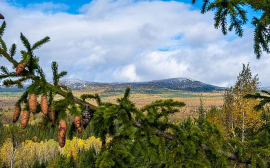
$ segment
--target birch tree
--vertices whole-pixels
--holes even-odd
[[[258,88],[259,80],[257,75],[253,77],[252,76],[249,64],[247,66],[243,64],[243,68],[238,77],[234,87],[232,91],[233,95],[233,113],[231,113],[231,119],[233,122],[231,123],[232,127],[232,133],[239,137],[243,143],[245,140],[248,133],[246,131],[252,132],[257,130],[257,129],[261,127],[264,122],[261,117],[261,111],[257,111],[252,108],[260,102],[258,100],[254,100],[243,98],[247,94],[255,94]]]
[[[5,157],[7,160],[10,168],[13,168],[15,163],[15,162],[19,160],[18,156],[17,158],[19,152],[18,151],[22,146],[22,142],[24,141],[25,137],[25,130],[23,130],[20,128],[16,126],[13,126],[9,127],[4,130],[6,137],[0,137],[2,138],[6,138],[5,142],[2,147],[1,152],[1,157]]]

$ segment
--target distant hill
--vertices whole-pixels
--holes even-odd
[[[67,86],[69,88],[73,90],[85,90],[104,89],[109,92],[123,90],[129,87],[133,90],[139,91],[152,90],[162,89],[178,91],[197,92],[204,92],[223,91],[225,88],[212,85],[208,84],[195,80],[187,78],[170,78],[172,79],[156,80],[145,82],[130,82],[124,83],[118,82],[112,83],[108,83],[92,82],[74,79],[64,79],[60,80],[60,83]],[[20,92],[24,90],[26,89],[19,89],[15,87],[5,88],[7,87],[1,86],[0,87],[0,92]]]
[[[225,89],[225,88],[220,87],[203,83],[202,82],[187,78],[170,78],[172,79],[157,80],[146,82],[139,82],[119,83],[121,82],[115,83],[107,83],[91,82],[79,80],[69,79],[61,79],[60,83],[67,86],[68,87],[73,90],[80,90],[99,89],[104,88],[107,90],[122,90],[130,86],[131,90],[144,90],[159,89],[178,90],[190,92],[206,92],[221,91]]]
[[[0,86],[0,92],[21,92],[25,90],[25,88],[21,89],[20,89],[16,87],[8,87],[8,88],[4,86]]]
[[[259,88],[259,92],[261,90],[265,90],[269,92],[270,90],[270,86],[267,86]]]

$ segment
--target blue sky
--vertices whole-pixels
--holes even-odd
[[[38,57],[49,81],[52,77],[50,66],[52,61],[57,61],[61,70],[69,71],[65,78],[71,78],[99,82],[131,82],[146,81],[170,78],[185,77],[220,86],[230,86],[234,84],[243,64],[249,63],[253,74],[258,74],[262,86],[270,85],[269,73],[270,69],[269,63],[270,59],[269,55],[265,54],[258,61],[253,52],[253,28],[250,23],[244,26],[245,32],[242,38],[237,37],[232,31],[225,36],[213,26],[214,12],[209,12],[204,15],[200,13],[201,0],[195,5],[191,5],[191,0],[176,1],[114,0],[91,0],[68,1],[4,0],[0,0],[0,11],[5,17],[7,27],[4,38],[9,46],[13,43],[18,44],[18,51],[24,48],[18,39],[21,31],[32,43],[46,36],[50,37],[51,41],[34,52]],[[11,69],[11,65],[2,58],[3,63]],[[20,58],[19,51],[15,57],[19,62]],[[249,9],[249,18],[255,14]]]
[[[65,8],[60,9],[60,11],[67,12],[73,14],[78,14],[80,13],[79,10],[84,4],[87,4],[93,1],[91,0],[53,0],[49,1],[37,0],[8,0],[9,3],[16,6],[21,7],[26,7],[30,5],[31,4],[39,4],[51,2],[55,4],[64,4],[68,6]],[[194,5],[194,8],[198,8],[199,9],[202,3],[200,0]],[[177,0],[175,1],[187,3],[191,3],[191,0]],[[141,0],[135,0],[132,2],[137,2]],[[170,0],[163,0],[164,2],[168,1],[172,1]]]

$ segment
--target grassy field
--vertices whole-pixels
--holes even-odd
[[[223,102],[223,92],[203,93],[186,92],[161,89],[153,89],[151,90],[131,90],[130,99],[135,103],[138,108],[142,107],[154,101],[162,99],[172,99],[186,103],[186,106],[180,109],[181,112],[172,117],[171,116],[172,120],[177,120],[181,118],[186,118],[187,116],[196,115],[191,112],[198,108],[200,104],[200,99],[203,99],[203,104],[206,109],[212,106],[216,106],[218,107],[222,106]],[[0,118],[0,122],[11,122],[14,105],[22,93],[23,92],[0,92],[0,115],[3,114]],[[98,89],[100,90],[78,91],[73,91],[74,96],[78,97],[83,94],[99,94],[103,102],[110,102],[115,103],[117,99],[122,97],[124,93],[124,89],[122,90],[112,90]],[[88,101],[94,104],[96,104],[95,101]]]
[[[149,90],[131,90],[131,92],[130,99],[138,106],[136,107],[141,107],[147,104],[157,100],[164,99],[172,99],[184,102],[186,103],[186,107],[192,109],[197,108],[200,104],[200,98],[202,98],[205,107],[208,108],[214,105],[215,106],[221,106],[223,103],[223,92],[202,93],[194,92],[188,92],[178,91],[163,89],[152,89],[151,91]],[[75,96],[79,96],[82,94],[93,94],[98,93],[104,102],[116,102],[116,99],[122,97],[124,93],[124,90],[116,90],[112,91],[104,90],[96,90],[94,91],[75,91],[73,92]]]

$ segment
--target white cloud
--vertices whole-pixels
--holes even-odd
[[[22,31],[31,43],[50,35],[51,41],[36,51],[36,55],[40,57],[40,62],[50,81],[51,77],[50,65],[52,61],[58,61],[60,71],[68,71],[68,77],[74,77],[78,79],[101,82],[120,82],[143,81],[177,77],[188,77],[207,83],[223,86],[233,85],[242,67],[242,63],[250,63],[253,74],[258,74],[264,86],[270,83],[269,75],[270,67],[266,65],[270,58],[265,55],[260,60],[256,60],[253,50],[253,29],[246,29],[243,38],[235,38],[234,31],[227,36],[223,36],[220,30],[216,30],[213,25],[213,12],[203,15],[197,10],[193,10],[191,5],[173,1],[166,2],[158,1],[145,1],[119,0],[113,1],[101,0],[94,0],[80,9],[80,14],[69,14],[64,12],[68,7],[63,4],[44,3],[40,4],[31,4],[24,8],[12,6],[5,2],[0,2],[0,11],[6,17],[7,27],[4,37],[9,46],[13,43],[19,44],[18,48],[23,49],[18,36]],[[18,54],[15,59],[21,59]]]
[[[119,80],[117,81],[119,81],[136,82],[141,81],[140,77],[138,76],[136,72],[136,68],[135,66],[131,64],[132,65],[127,65],[121,68],[117,68],[113,73],[114,78],[117,79]]]

